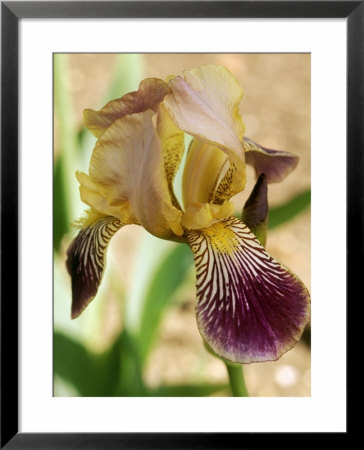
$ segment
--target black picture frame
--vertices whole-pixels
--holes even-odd
[[[363,185],[364,151],[364,1],[168,1],[144,1],[104,2],[98,1],[46,2],[10,2],[1,3],[1,171],[1,448],[18,449],[107,449],[222,448],[255,448],[271,444],[281,437],[277,434],[235,433],[66,433],[45,433],[35,434],[18,432],[18,332],[18,250],[18,163],[18,57],[19,53],[18,36],[19,19],[29,18],[249,18],[344,18],[347,22],[347,224],[347,299],[358,291],[358,285],[363,273],[363,229],[364,193]],[[289,434],[284,436],[287,444],[296,445],[297,435]],[[348,437],[350,428],[348,422],[347,433],[337,433],[337,442]],[[309,434],[300,436],[300,443],[304,443]]]

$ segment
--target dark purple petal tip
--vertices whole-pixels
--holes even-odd
[[[113,217],[105,217],[81,230],[71,244],[67,251],[67,259],[66,263],[67,269],[71,277],[72,289],[72,308],[71,315],[72,319],[77,318],[96,295],[101,281],[104,269],[106,252],[110,239],[121,226],[120,221]]]
[[[196,310],[198,327],[202,336],[217,355],[235,363],[244,363],[259,362],[277,359],[294,346],[301,336],[310,314],[310,297],[307,289],[297,277],[267,253],[247,227],[235,217],[214,224],[207,229],[190,232],[188,236],[189,244],[194,253],[197,276],[197,299]]]
[[[263,147],[248,138],[244,137],[243,142],[245,153],[246,163],[252,165],[255,169],[257,178],[262,172],[266,175],[268,184],[282,181],[288,174],[294,170],[298,163],[299,157],[289,152],[268,149]]]
[[[244,206],[242,213],[242,220],[265,247],[267,230],[268,216],[268,206],[267,193],[268,193],[266,177],[264,174],[261,174],[258,179],[249,197]]]

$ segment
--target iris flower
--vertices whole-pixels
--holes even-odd
[[[139,224],[156,237],[188,244],[193,253],[196,270],[196,318],[200,334],[216,355],[236,363],[250,363],[277,359],[298,341],[309,318],[309,293],[297,276],[270,255],[248,227],[234,215],[234,208],[231,198],[244,189],[246,181],[246,163],[253,164],[258,175],[264,173],[267,182],[281,181],[296,165],[298,158],[289,153],[269,150],[244,137],[245,127],[238,110],[244,92],[235,78],[224,66],[208,65],[184,72],[182,76],[170,77],[165,81],[155,78],[142,80],[138,90],[111,101],[98,111],[88,109],[84,111],[85,126],[98,138],[89,164],[89,174],[77,172],[81,198],[90,208],[78,222],[80,230],[68,249],[67,267],[72,279],[72,318],[77,317],[96,295],[104,271],[106,251],[110,240],[117,231],[129,224]],[[184,168],[182,184],[183,206],[174,195],[173,182],[184,152],[184,132],[192,137]]]

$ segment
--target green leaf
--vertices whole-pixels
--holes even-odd
[[[109,88],[107,95],[107,100],[118,98],[131,91],[137,90],[140,82],[143,77],[143,54],[120,54],[116,55],[115,68],[115,74]]]
[[[288,201],[282,205],[274,207],[269,210],[269,222],[268,226],[270,230],[292,219],[300,213],[307,209],[310,205],[311,195],[311,190],[306,190]]]
[[[154,390],[150,391],[149,395],[153,396],[168,397],[199,397],[208,396],[228,389],[228,386],[225,384],[205,384],[191,385],[185,384],[187,385],[169,385],[161,386]]]
[[[54,367],[54,374],[72,384],[77,390],[81,396],[113,396],[117,387],[119,378],[120,366],[119,356],[121,349],[121,340],[118,338],[109,350],[99,355],[89,351],[80,343],[66,336],[61,333],[55,332],[53,341]]]
[[[74,160],[77,147],[77,139],[75,127],[72,118],[72,99],[69,91],[67,88],[68,76],[69,76],[67,55],[63,54],[55,54],[53,62],[54,64],[54,106],[55,120],[57,125],[59,140],[59,155],[54,168],[54,196],[53,200],[54,204],[54,248],[58,251],[60,242],[65,232],[69,231],[69,222],[74,220],[78,214],[78,206],[74,199],[78,197],[78,184],[74,174],[76,169]]]
[[[53,365],[54,373],[73,385],[81,395],[87,395],[92,389],[92,376],[89,375],[94,373],[94,362],[91,356],[86,349],[82,345],[60,333],[55,332],[53,339]]]
[[[193,263],[192,253],[186,244],[179,244],[168,253],[157,268],[147,291],[143,308],[139,334],[140,352],[141,361],[144,362],[145,359],[156,335],[163,313],[166,307],[170,302],[174,293],[183,281],[187,271]]]
[[[60,246],[61,241],[65,233],[69,232],[70,226],[70,220],[66,196],[63,187],[64,165],[64,156],[61,154],[55,162],[54,173],[53,205],[53,219],[54,227],[53,240],[54,250],[58,251]]]
[[[119,396],[131,396],[135,397],[148,395],[142,379],[141,370],[141,364],[139,358],[137,344],[132,336],[125,330],[124,330],[120,336],[119,340],[120,344],[119,351],[120,364],[119,379],[114,395]]]

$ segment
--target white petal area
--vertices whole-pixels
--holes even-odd
[[[163,152],[155,127],[155,113],[151,110],[126,116],[115,121],[103,134],[97,142],[90,163],[90,177],[107,199],[110,205],[120,207],[122,223],[139,223],[152,234],[160,238],[171,239],[184,233],[180,223],[182,212],[176,208],[172,204],[165,172]]]

